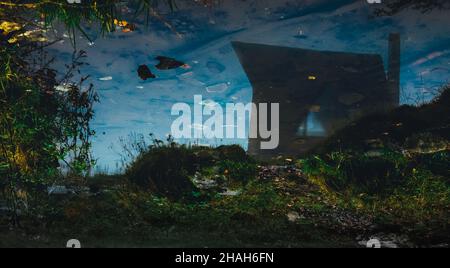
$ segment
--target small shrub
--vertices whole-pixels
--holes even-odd
[[[124,160],[129,159],[135,159],[127,166],[126,175],[129,180],[139,186],[157,194],[174,199],[178,199],[184,197],[188,197],[197,192],[190,178],[194,176],[196,172],[203,171],[210,169],[219,172],[236,181],[245,182],[255,177],[256,173],[256,166],[241,147],[236,145],[214,148],[199,146],[191,146],[176,144],[170,136],[166,142],[155,139],[152,134],[150,136],[153,140],[150,146],[142,135],[132,135],[129,141],[121,140],[125,154]]]
[[[147,152],[142,154],[132,163],[127,171],[127,176],[130,181],[157,194],[172,198],[179,198],[188,193],[194,191],[194,186],[188,177],[195,174],[197,164],[195,155],[191,149],[181,145],[169,144],[171,145],[152,146]]]
[[[224,159],[237,162],[241,162],[242,161],[247,162],[251,160],[244,149],[241,146],[237,145],[230,145],[228,146],[220,146],[215,149],[216,153],[217,152],[220,159]]]

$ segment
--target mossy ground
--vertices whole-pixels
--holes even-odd
[[[450,221],[450,157],[448,127],[449,110],[448,105],[449,88],[432,104],[417,108],[402,107],[388,114],[370,117],[355,123],[331,138],[328,143],[315,154],[297,159],[276,159],[271,163],[261,163],[249,157],[237,146],[222,146],[218,148],[190,147],[170,143],[149,147],[129,166],[125,174],[116,176],[100,175],[86,179],[85,184],[90,190],[71,195],[57,196],[43,195],[38,205],[21,217],[21,227],[12,227],[5,216],[0,218],[0,246],[31,247],[62,247],[68,239],[77,238],[88,247],[357,247],[359,239],[367,239],[378,232],[406,236],[408,241],[398,246],[448,246],[450,239],[449,225]],[[423,123],[420,118],[432,118],[428,123]],[[439,114],[441,119],[436,119],[432,114]],[[355,132],[355,127],[364,131]],[[407,110],[409,116],[402,115]]]

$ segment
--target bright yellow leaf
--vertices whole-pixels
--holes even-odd
[[[0,23],[0,30],[2,30],[4,35],[6,35],[12,32],[20,30],[22,28],[20,24],[12,22],[4,21]]]
[[[9,39],[8,42],[8,43],[13,44],[18,42],[18,39],[15,37],[13,37]]]
[[[120,21],[121,20],[114,19],[114,24],[121,27],[126,27],[128,24],[128,22],[124,20]]]

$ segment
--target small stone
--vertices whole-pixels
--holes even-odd
[[[292,211],[291,213],[290,211],[287,215],[288,220],[291,222],[296,222],[301,219],[301,218],[298,212]]]
[[[240,191],[234,191],[227,189],[226,192],[221,193],[218,195],[225,196],[236,196],[240,194]]]
[[[371,150],[373,151],[369,151],[364,154],[368,157],[379,157],[383,156],[383,152],[379,151]]]

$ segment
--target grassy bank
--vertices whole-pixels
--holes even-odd
[[[100,175],[79,180],[63,179],[67,186],[77,190],[72,193],[58,195],[38,194],[32,205],[25,206],[20,216],[20,226],[11,226],[9,213],[3,212],[1,219],[0,246],[62,246],[69,238],[78,238],[85,246],[96,247],[352,247],[364,245],[359,243],[372,237],[396,237],[392,243],[402,247],[449,247],[450,172],[449,127],[448,87],[440,97],[430,104],[420,107],[403,107],[386,114],[369,117],[356,122],[332,137],[322,148],[309,156],[297,159],[278,158],[264,163],[251,158],[239,146],[223,146],[215,148],[180,145],[169,139],[168,142],[154,141],[149,145],[140,143],[138,153],[126,168],[124,173],[116,176]],[[441,120],[431,120],[422,126],[418,122],[437,113],[441,115]],[[23,204],[27,204],[27,193],[22,193]]]

